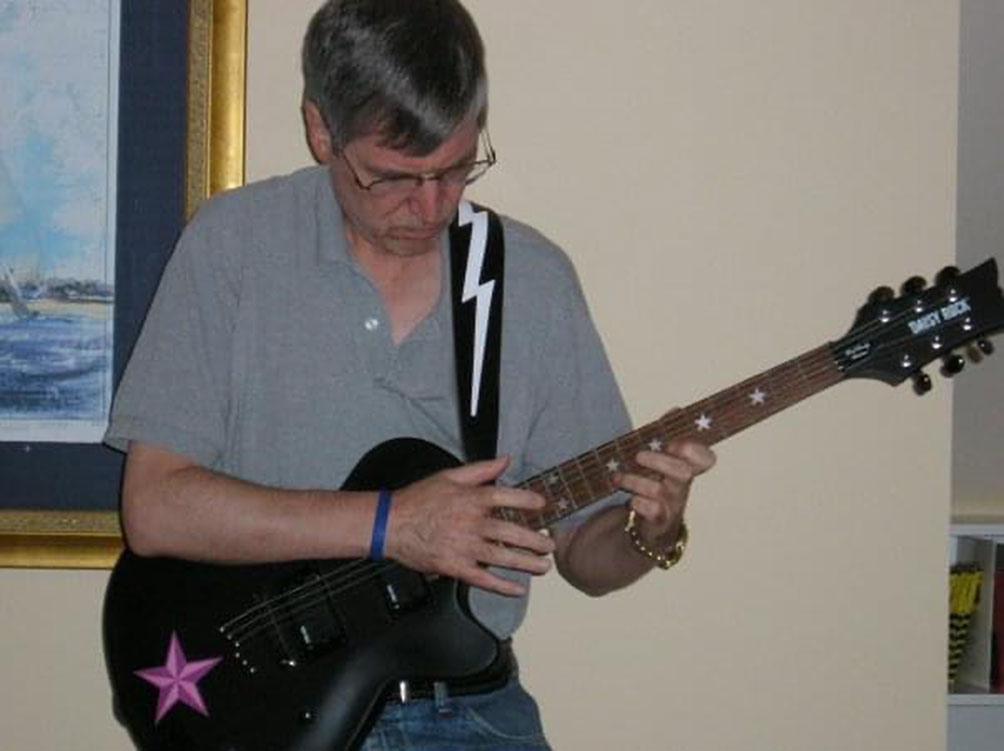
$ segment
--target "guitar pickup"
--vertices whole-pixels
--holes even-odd
[[[425,579],[421,574],[399,566],[395,566],[381,573],[380,577],[385,605],[392,619],[397,619],[410,612],[421,609],[430,599],[430,591]]]
[[[258,599],[268,615],[268,629],[271,644],[280,665],[286,668],[297,668],[301,662],[309,662],[329,652],[347,640],[346,629],[334,605],[330,584],[323,574],[305,566]]]
[[[326,652],[345,641],[346,633],[336,613],[330,608],[321,603],[301,614],[295,621],[295,632],[300,652],[309,658]]]

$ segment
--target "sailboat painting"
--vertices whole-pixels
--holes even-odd
[[[0,194],[0,442],[100,442],[110,408],[112,381],[115,233],[115,199],[119,0],[16,0],[0,3]]]

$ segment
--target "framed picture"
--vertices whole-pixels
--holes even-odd
[[[110,0],[94,4],[107,16],[114,16],[119,25],[107,36],[118,44],[118,75],[108,75],[109,118],[118,116],[116,156],[107,167],[115,192],[114,245],[113,378],[118,382],[163,269],[186,219],[207,195],[243,183],[247,0],[158,0],[144,3]],[[123,546],[117,512],[123,456],[99,443],[64,443],[8,440],[0,443],[0,566],[25,567],[103,568],[111,566]],[[18,71],[7,70],[1,76],[16,76]]]

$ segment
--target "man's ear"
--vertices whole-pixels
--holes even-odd
[[[316,104],[305,97],[301,104],[301,111],[303,119],[307,143],[311,153],[316,161],[321,164],[327,164],[334,154],[330,131]]]

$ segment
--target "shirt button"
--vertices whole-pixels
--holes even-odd
[[[370,317],[364,322],[364,326],[367,331],[372,332],[377,330],[380,325],[380,320],[374,317]]]

